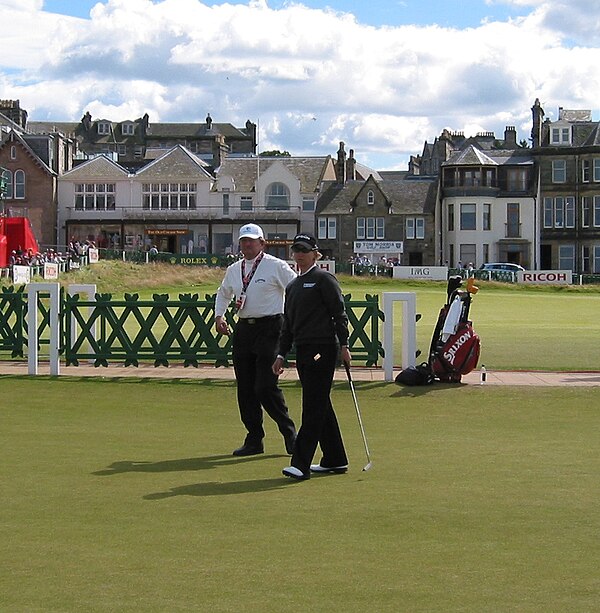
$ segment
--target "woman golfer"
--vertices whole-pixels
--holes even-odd
[[[286,291],[283,325],[280,338],[280,352],[273,364],[273,372],[277,375],[282,374],[284,358],[294,343],[296,348],[296,365],[302,389],[302,423],[295,443],[290,466],[283,469],[283,475],[300,480],[310,479],[310,473],[341,473],[347,471],[348,463],[342,438],[330,397],[332,383],[340,347],[342,361],[349,365],[351,357],[348,347],[348,319],[340,286],[334,275],[319,268],[316,263],[320,256],[315,238],[308,234],[302,233],[295,236],[292,246],[293,257],[299,270],[299,276],[287,286]],[[320,463],[311,465],[318,444],[321,448],[322,456]]]

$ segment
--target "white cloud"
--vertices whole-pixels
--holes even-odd
[[[10,17],[12,26],[0,42],[0,72],[1,98],[18,98],[32,119],[78,120],[87,109],[95,116],[120,120],[150,114],[150,121],[202,121],[209,111],[215,120],[243,125],[248,118],[261,121],[261,149],[277,148],[300,154],[334,154],[341,139],[354,149],[359,160],[388,158],[390,167],[421,151],[424,140],[432,141],[443,129],[503,132],[505,125],[517,125],[519,139],[529,138],[531,105],[538,96],[550,116],[558,106],[593,109],[600,92],[598,35],[600,8],[595,0],[504,0],[528,9],[524,16],[504,22],[486,22],[475,28],[458,29],[427,26],[372,27],[360,24],[352,15],[314,9],[291,3],[281,10],[272,10],[264,0],[255,0],[246,5],[209,6],[197,0],[109,0],[92,8],[89,21],[47,14],[41,10],[41,2],[0,1],[0,20]]]

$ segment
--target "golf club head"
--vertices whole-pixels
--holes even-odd
[[[372,461],[369,461],[368,464],[365,465],[362,470],[364,471],[368,471],[372,466]]]

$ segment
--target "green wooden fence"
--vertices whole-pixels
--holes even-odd
[[[100,367],[117,362],[129,366],[138,366],[141,362],[152,363],[156,366],[166,366],[175,362],[197,367],[200,363],[211,363],[218,367],[232,364],[231,338],[217,333],[214,326],[215,295],[206,295],[203,299],[196,294],[181,294],[174,299],[167,294],[156,294],[150,299],[140,299],[138,294],[125,294],[121,300],[109,294],[96,294],[93,300],[79,294],[71,296],[62,291],[60,320],[61,324],[59,346],[66,365],[78,365],[82,360]],[[362,300],[352,300],[351,295],[345,295],[350,331],[349,343],[354,362],[376,367],[383,351],[379,336],[379,323],[383,318],[377,295],[368,295]],[[11,357],[22,357],[27,347],[26,317],[28,298],[22,290],[16,291],[10,288],[0,294],[0,351],[10,353]],[[37,307],[39,311],[38,337],[40,346],[49,341],[49,313],[44,294],[40,293]],[[224,314],[230,326],[235,326],[234,310],[230,309]]]

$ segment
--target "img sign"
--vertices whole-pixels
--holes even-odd
[[[534,284],[572,284],[572,271],[568,270],[557,270],[553,271],[549,270],[547,271],[519,271],[517,274],[517,279],[519,283]]]
[[[393,278],[404,279],[435,280],[447,280],[448,268],[444,266],[393,266]]]

